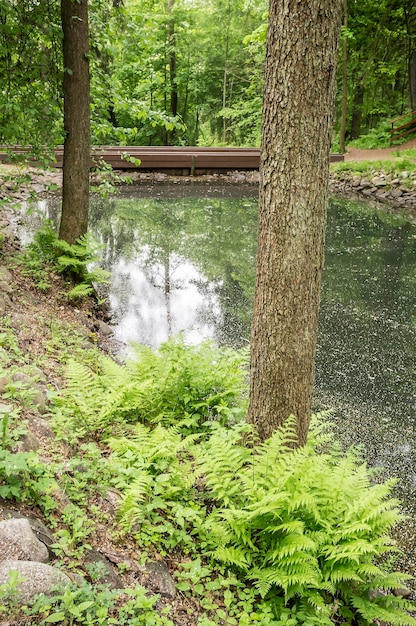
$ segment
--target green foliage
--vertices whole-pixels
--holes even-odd
[[[395,174],[399,177],[402,171],[414,172],[416,169],[416,163],[409,158],[403,158],[397,157],[386,160],[366,161],[352,161],[340,162],[331,164],[331,171],[335,173],[342,172],[350,172],[373,177],[377,171],[377,173]]]
[[[261,596],[273,604],[276,599],[279,605],[283,593],[286,603],[297,607],[308,624],[332,624],[334,618],[352,616],[362,625],[381,619],[393,624],[415,624],[415,619],[403,615],[403,609],[411,607],[405,601],[389,595],[374,598],[376,590],[403,586],[408,576],[384,571],[383,567],[375,562],[378,556],[396,550],[388,534],[400,517],[397,501],[389,497],[393,482],[372,485],[368,470],[353,450],[344,455],[335,447],[329,447],[319,427],[315,426],[305,448],[292,449],[295,433],[293,418],[267,441],[253,450],[248,460],[246,450],[237,451],[238,470],[231,470],[220,433],[213,436],[204,446],[201,468],[206,477],[206,483],[219,506],[206,522],[217,545],[211,556],[253,582]],[[231,497],[223,489],[223,481],[230,481],[234,488]],[[319,452],[322,445],[328,449]]]
[[[219,348],[209,342],[196,346],[188,346],[181,337],[164,343],[157,352],[143,346],[135,346],[136,359],[130,361],[123,367],[108,358],[100,357],[95,371],[75,361],[69,363],[66,371],[67,385],[61,401],[57,402],[56,421],[72,438],[81,437],[90,432],[104,431],[113,425],[134,422],[148,422],[179,426],[184,433],[206,430],[210,421],[230,423],[239,419],[244,415],[245,405],[244,370],[241,365],[246,362],[246,354]]]
[[[248,425],[226,428],[213,424],[211,437],[196,444],[194,437],[183,438],[176,429],[166,429],[160,425],[153,431],[140,425],[130,437],[109,441],[113,453],[110,463],[115,475],[114,484],[125,495],[119,510],[122,524],[129,529],[138,528],[137,540],[145,547],[152,544],[163,552],[176,548],[196,556],[198,550],[218,570],[231,572],[241,584],[254,583],[247,602],[266,607],[278,623],[329,625],[343,618],[364,626],[381,619],[392,624],[415,624],[416,620],[406,615],[412,604],[389,593],[392,588],[402,587],[410,577],[384,568],[379,557],[397,550],[389,535],[392,528],[401,518],[397,501],[390,497],[393,481],[377,484],[355,450],[343,455],[319,422],[314,423],[307,445],[301,449],[292,449],[295,438],[294,419],[291,419],[265,443],[252,448],[247,445]],[[207,608],[218,610],[215,598],[207,591],[224,590],[226,585],[214,581],[210,569],[204,569],[197,557],[196,569],[180,576],[181,590],[203,595]],[[232,594],[242,594],[238,587],[228,591]],[[374,593],[382,589],[386,595]]]
[[[376,126],[360,136],[359,138],[349,142],[349,146],[361,149],[375,149],[386,148],[390,146],[390,119],[381,122]]]
[[[108,282],[109,273],[96,265],[98,260],[97,251],[97,244],[87,235],[81,237],[76,244],[71,244],[59,239],[52,227],[46,226],[36,232],[33,241],[22,256],[22,260],[28,274],[32,276],[40,289],[47,290],[50,285],[50,273],[55,272],[61,274],[75,285],[68,292],[68,298],[80,298],[94,293],[94,283]]]
[[[127,438],[113,438],[108,442],[113,452],[110,462],[110,467],[114,474],[113,485],[123,492],[124,497],[119,509],[120,522],[128,531],[139,525],[141,531],[135,536],[140,546],[156,545],[164,553],[180,548],[183,552],[196,552],[195,537],[201,530],[205,512],[201,494],[197,490],[195,484],[196,477],[191,455],[197,435],[182,436],[177,428],[172,427],[167,429],[159,425],[153,431],[142,425],[137,425]]]
[[[38,456],[35,452],[20,452],[14,453],[4,448],[0,450],[0,498],[7,499],[12,499],[33,504],[38,504],[47,511],[55,507],[51,495],[56,486],[56,484],[46,465],[39,461]]]
[[[17,612],[19,602],[18,585],[23,580],[16,571],[11,571],[9,573],[7,582],[0,585],[0,616],[10,617]]]
[[[94,587],[84,582],[81,586],[73,584],[63,589],[59,587],[55,588],[53,596],[49,597],[42,594],[35,598],[25,610],[27,616],[42,616],[41,625],[66,623],[81,626],[90,626],[112,624],[117,624],[121,626],[172,626],[172,622],[163,615],[159,615],[154,608],[159,596],[148,597],[146,590],[139,585],[132,589],[125,589],[112,591],[103,586]]]
[[[56,542],[51,546],[55,554],[62,559],[72,559],[70,564],[73,568],[82,557],[86,549],[91,549],[92,546],[85,541],[94,531],[95,525],[86,513],[79,507],[73,504],[68,504],[62,512],[62,520],[65,524],[65,528],[60,529],[56,533]]]

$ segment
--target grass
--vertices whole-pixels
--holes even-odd
[[[362,175],[373,175],[376,171],[395,176],[401,176],[401,173],[405,171],[412,173],[416,172],[416,160],[413,160],[406,155],[404,158],[402,156],[384,160],[368,161],[352,161],[340,162],[331,164],[331,172],[335,174],[335,175],[342,172],[356,173]],[[416,154],[416,150],[408,151],[407,152],[412,152]]]

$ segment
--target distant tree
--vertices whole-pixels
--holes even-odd
[[[64,129],[65,133],[63,171],[62,214],[59,233],[59,237],[73,244],[79,237],[87,232],[88,224],[90,151],[90,98],[88,0],[61,0],[61,16],[63,35],[63,62],[64,66],[63,83],[64,105]]]
[[[255,424],[261,439],[265,439],[293,413],[297,418],[297,429],[299,444],[305,443],[310,420],[313,386],[321,276],[323,265],[330,149],[342,0],[270,0],[263,113],[257,273],[251,342],[249,421]]]

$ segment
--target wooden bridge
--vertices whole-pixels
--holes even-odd
[[[260,148],[190,147],[173,147],[165,146],[161,147],[141,146],[101,146],[91,148],[91,167],[97,167],[103,162],[115,169],[127,170],[134,169],[142,171],[157,171],[180,175],[197,175],[215,172],[258,170],[260,161]],[[0,146],[0,161],[10,161],[13,155],[22,156],[27,153],[27,148],[18,146],[12,147]],[[63,146],[58,146],[55,151],[55,161],[49,164],[58,168],[62,167],[63,157]],[[331,161],[343,161],[345,156],[341,154],[331,154]]]

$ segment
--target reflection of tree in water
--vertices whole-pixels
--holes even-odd
[[[197,287],[202,298],[209,295],[208,302],[216,295],[221,307],[220,315],[211,305],[211,316],[205,310],[197,311],[197,316],[203,324],[211,323],[219,342],[234,345],[241,345],[249,335],[249,304],[252,297],[245,294],[252,291],[255,251],[256,200],[236,198],[180,198],[176,199],[152,198],[138,199],[121,197],[110,201],[104,207],[102,200],[95,208],[91,224],[100,234],[100,239],[106,243],[106,263],[113,263],[123,255],[126,246],[131,258],[139,262],[150,284],[162,291],[165,303],[168,333],[172,333],[172,294],[186,286],[174,274],[181,264],[191,264],[198,270],[200,277],[189,280]]]

